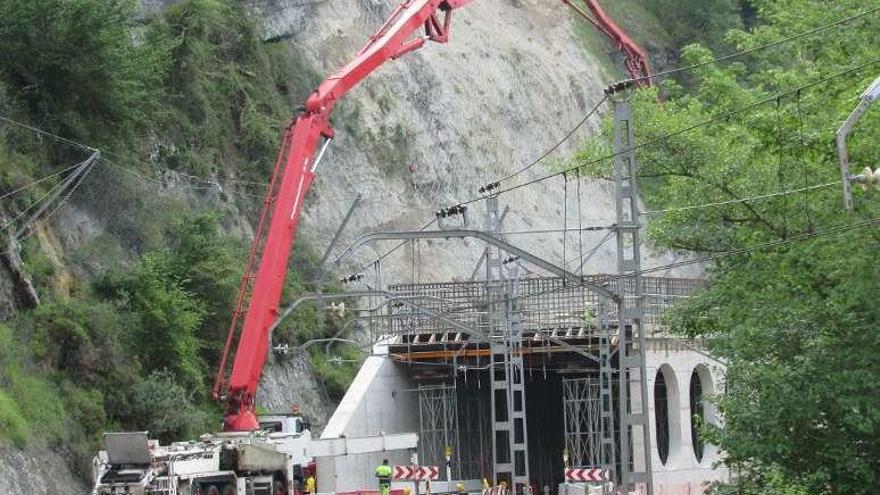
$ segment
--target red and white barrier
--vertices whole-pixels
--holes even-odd
[[[483,489],[482,495],[507,495],[508,491],[506,486],[500,485]]]
[[[567,468],[565,471],[565,480],[568,482],[580,482],[603,481],[608,480],[608,471],[601,469],[579,468]]]
[[[421,481],[422,480],[435,480],[439,479],[439,467],[435,466],[423,466],[401,465],[397,465],[393,467],[392,478],[396,480]]]

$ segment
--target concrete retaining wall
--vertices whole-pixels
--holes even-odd
[[[353,382],[323,431],[321,438],[360,437],[382,434],[418,432],[418,405],[415,384],[409,377],[409,372],[404,365],[396,364],[387,357],[387,346],[379,344],[375,347],[372,355],[366,359]],[[410,464],[410,453],[406,451],[389,451],[369,454],[356,454],[317,459],[318,479],[318,491],[323,492],[343,492],[377,488],[377,482],[373,471],[386,457],[391,464]]]

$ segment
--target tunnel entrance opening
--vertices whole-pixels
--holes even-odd
[[[509,434],[526,436],[528,443],[528,469],[531,488],[534,494],[557,495],[559,484],[564,483],[565,455],[568,456],[569,467],[602,467],[598,376],[596,370],[571,366],[560,369],[533,363],[524,365],[526,432],[516,429]],[[419,463],[441,466],[441,479],[445,480],[445,446],[449,445],[453,452],[450,465],[453,479],[485,479],[494,484],[501,481],[493,478],[492,429],[492,418],[490,372],[486,367],[476,370],[472,369],[441,381],[420,382],[420,424]],[[501,451],[510,453],[509,439],[503,438],[496,441]],[[454,418],[449,412],[455,410]]]

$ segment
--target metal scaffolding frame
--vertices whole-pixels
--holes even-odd
[[[603,442],[604,434],[602,419],[602,403],[600,381],[598,375],[588,377],[566,378],[562,379],[563,391],[565,446],[568,453],[569,467],[578,468],[605,468],[606,451],[607,445]]]
[[[419,419],[419,438],[418,451],[421,464],[431,466],[446,466],[445,452],[448,447],[455,452],[459,451],[460,437],[458,406],[456,387],[447,385],[419,385],[418,389]],[[452,479],[461,479],[461,469],[460,456],[455,456],[451,466]],[[442,477],[446,477],[445,471]]]

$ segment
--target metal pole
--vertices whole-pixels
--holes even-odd
[[[843,192],[843,198],[844,208],[851,211],[853,207],[852,196],[852,186],[851,181],[856,178],[850,173],[850,167],[846,139],[851,130],[873,102],[880,97],[880,77],[878,77],[863,93],[860,97],[861,101],[844,122],[836,134],[837,145]]]
[[[614,127],[615,151],[614,172],[617,225],[617,265],[619,278],[615,296],[618,304],[618,412],[620,428],[620,457],[621,471],[620,482],[626,491],[638,491],[640,485],[645,485],[647,495],[653,495],[653,489],[648,401],[646,361],[644,339],[640,242],[637,173],[630,96],[627,85],[618,85],[606,90],[613,102],[615,123]],[[635,457],[635,439],[641,439],[643,457],[640,466]],[[627,283],[631,279],[633,286],[633,305],[627,304]],[[637,396],[630,386],[633,381],[638,381]],[[628,324],[631,329],[631,334],[626,333]]]

